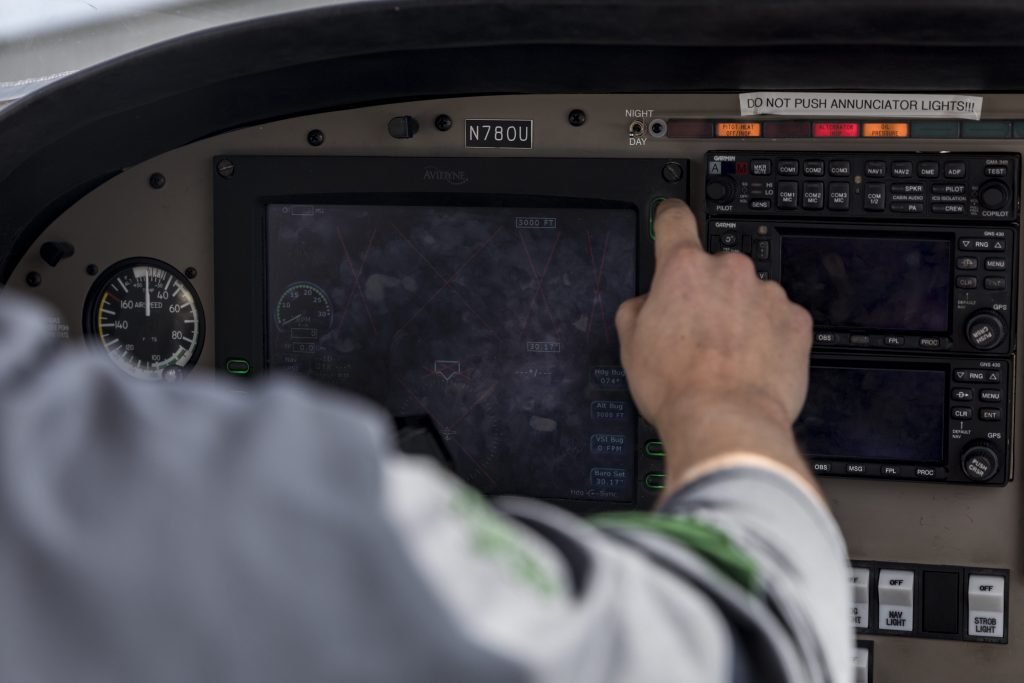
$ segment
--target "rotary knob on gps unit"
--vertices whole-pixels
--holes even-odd
[[[995,475],[999,468],[998,458],[994,449],[986,442],[981,442],[968,446],[962,454],[962,468],[965,475],[971,480],[980,482],[987,481]]]
[[[966,329],[968,342],[975,348],[979,350],[990,350],[999,346],[1005,337],[1006,330],[1003,320],[994,311],[982,311],[972,316],[967,322]]]
[[[982,207],[987,210],[999,210],[1004,208],[1008,201],[1010,194],[1008,188],[1005,183],[997,180],[994,180],[983,183],[978,190],[978,200]]]
[[[706,196],[709,201],[721,204],[725,204],[731,202],[735,193],[735,182],[730,178],[722,176],[710,176],[707,181],[706,186]]]

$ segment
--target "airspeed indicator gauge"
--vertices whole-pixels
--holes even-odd
[[[182,274],[164,262],[146,258],[133,258],[114,264],[97,278],[87,297],[84,315],[84,328],[116,366],[132,376],[147,380],[176,380],[184,376],[196,363],[203,345],[205,322],[202,306],[194,288]]]

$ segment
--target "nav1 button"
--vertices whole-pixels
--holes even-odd
[[[878,614],[877,625],[879,630],[886,631],[912,632],[914,628],[914,571],[890,570],[883,569],[878,572]]]

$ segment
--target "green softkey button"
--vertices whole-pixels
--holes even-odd
[[[662,441],[653,441],[647,441],[644,447],[645,455],[652,457],[664,457],[665,453]]]
[[[644,483],[647,488],[653,490],[660,490],[664,488],[664,483],[665,475],[660,473],[650,473],[644,478]]]
[[[248,375],[251,370],[251,365],[246,359],[228,359],[226,362],[225,368],[228,373],[236,375]]]

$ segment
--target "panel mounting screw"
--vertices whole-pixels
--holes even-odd
[[[31,287],[37,287],[41,285],[42,281],[42,277],[37,271],[32,271],[26,274],[26,284]]]
[[[572,126],[577,127],[584,125],[586,121],[586,115],[584,111],[580,109],[573,109],[568,116],[568,121]]]
[[[166,183],[166,179],[164,175],[158,172],[150,175],[149,178],[149,184],[151,188],[159,190],[164,187]]]
[[[307,140],[308,144],[315,147],[322,145],[325,140],[325,135],[321,129],[312,129],[307,134]]]
[[[98,266],[95,264],[88,264],[85,269],[88,276],[95,276],[98,272]]]
[[[453,119],[448,115],[442,114],[437,116],[434,123],[436,128],[440,131],[445,132],[451,129],[453,125]]]
[[[197,269],[194,267],[187,267],[184,272],[185,276],[190,279],[194,279],[198,273]]]
[[[220,176],[226,178],[232,176],[234,172],[234,164],[230,160],[222,159],[217,163],[217,171]]]
[[[669,183],[675,183],[680,181],[683,176],[683,170],[681,165],[676,162],[668,162],[663,167],[662,172],[662,176],[665,181]]]

